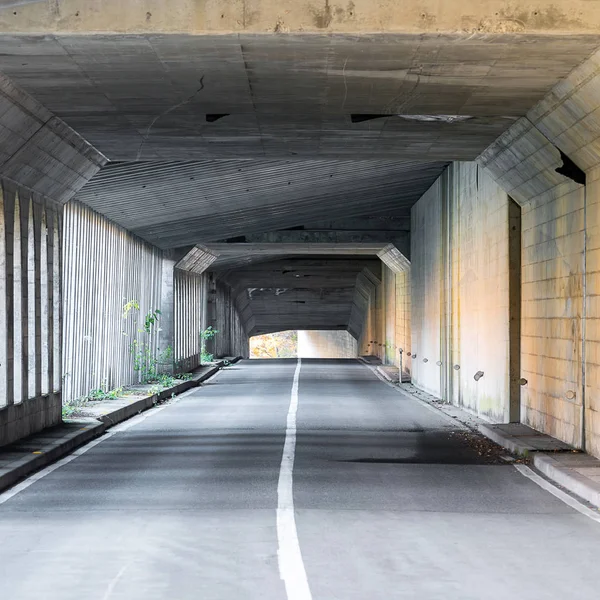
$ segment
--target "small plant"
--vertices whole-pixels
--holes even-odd
[[[129,314],[132,310],[136,310],[139,311],[140,307],[138,302],[134,300],[131,300],[124,305],[123,310],[123,319],[127,319],[127,318]]]
[[[156,309],[156,310],[149,312],[145,317],[143,331],[151,335],[153,326],[157,323],[161,314],[160,310]]]
[[[211,340],[217,335],[218,331],[211,326],[200,333],[201,343],[201,364],[213,362],[214,356],[212,353],[207,352],[206,347],[206,341]]]
[[[71,404],[66,404],[62,406],[62,419],[68,419],[76,412],[78,407],[75,406]]]
[[[162,386],[158,384],[154,384],[156,385],[151,386],[148,391],[148,395],[151,396],[160,394],[163,390]]]
[[[184,373],[177,375],[177,378],[182,381],[189,381],[191,380],[193,376],[192,373]]]
[[[172,387],[176,384],[176,379],[172,376],[167,374],[163,374],[158,377],[158,382],[163,388],[167,388]]]
[[[123,396],[124,393],[122,388],[117,388],[113,390],[105,391],[102,387],[97,389],[91,390],[86,396],[85,400],[90,401],[94,401],[118,399],[118,398]]]

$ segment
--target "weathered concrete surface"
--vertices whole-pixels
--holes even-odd
[[[106,158],[51,112],[0,73],[0,446],[59,423],[61,414],[61,379],[64,373],[61,364],[62,216],[62,206],[106,163]]]
[[[598,301],[598,274],[600,270],[600,211],[600,171],[600,56],[595,54],[557,86],[481,156],[480,161],[496,179],[522,206],[522,273],[523,295],[522,375],[527,383],[522,389],[523,417],[526,424],[600,457],[600,405],[596,396],[599,384],[600,305]],[[587,174],[587,185],[583,186],[555,171],[563,164],[559,149]]]
[[[454,163],[413,208],[412,257],[412,375],[415,386],[495,422],[510,420],[510,390],[509,199],[505,191],[477,163]]]
[[[244,0],[232,2],[227,0],[171,0],[167,2],[141,0],[132,4],[124,4],[116,0],[105,0],[100,7],[90,0],[62,0],[58,2],[47,2],[43,0],[4,1],[0,5],[0,29],[4,31],[25,32],[76,32],[80,33],[147,32],[167,33],[172,32],[204,33],[209,32],[265,32],[276,33],[322,31],[353,33],[374,31],[456,32],[497,34],[501,33],[542,31],[557,32],[584,32],[597,30],[600,25],[600,10],[592,3],[581,0],[527,1],[515,3],[504,0],[466,0],[462,2],[425,0],[398,3],[393,1],[374,3],[370,0],[317,0],[310,2],[296,2],[292,0]]]
[[[236,292],[226,283],[215,278],[214,274],[210,274],[207,281],[208,296],[206,312],[206,327],[211,326],[219,333],[211,340],[207,340],[206,345],[207,351],[217,358],[232,356],[239,356],[245,358],[249,357],[249,337],[253,335],[250,324],[245,321],[243,312],[244,306],[236,300]]]
[[[299,159],[388,159],[410,163],[407,175],[417,178],[430,167],[416,161],[473,160],[509,126],[600,45],[600,35],[474,34],[284,35],[47,35],[0,35],[3,72],[72,127],[113,161],[204,161],[213,158],[291,159],[287,175],[268,174],[273,185],[296,187],[300,177],[294,175]],[[165,169],[170,169],[165,195],[173,191],[173,178],[179,172],[179,194],[198,185],[190,181],[192,165],[166,164],[160,169],[140,169],[158,184]],[[108,172],[127,171],[126,176],[102,201],[117,201],[110,196],[139,192],[141,174],[136,166],[114,164]],[[216,169],[231,178],[236,172],[212,163],[209,171]],[[351,116],[381,116],[357,122]],[[240,185],[242,195],[253,185]],[[310,173],[311,183],[318,173]]]
[[[62,217],[60,204],[0,179],[0,446],[60,422],[61,412],[61,333],[62,329],[60,292],[61,276],[60,248],[62,240]]]
[[[64,390],[63,401],[68,402],[87,395],[90,391],[100,389],[109,390],[139,382],[140,372],[136,370],[132,346],[134,342],[146,344],[150,353],[155,354],[159,343],[158,324],[149,335],[144,330],[145,316],[164,307],[166,320],[161,342],[164,348],[173,344],[173,329],[172,320],[173,300],[172,272],[173,260],[165,262],[163,271],[163,254],[158,248],[134,235],[82,204],[73,201],[64,209],[64,264],[63,299],[65,320],[63,358],[61,369]],[[138,305],[125,312],[125,306],[131,301]]]
[[[314,331],[300,330],[298,333],[298,358],[323,359],[350,359],[358,357],[358,348],[357,341],[348,331]]]
[[[572,452],[572,447],[563,442],[520,423],[511,423],[507,424],[480,424],[478,428],[480,432],[498,444],[506,448],[513,453],[523,456],[528,456],[536,452]]]
[[[0,178],[10,181],[57,203],[64,203],[71,199],[108,160],[73,130],[41,104],[0,73],[0,138],[3,142],[0,146]]]

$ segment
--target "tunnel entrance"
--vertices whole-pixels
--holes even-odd
[[[250,359],[305,358],[332,359],[349,359],[358,357],[358,342],[349,332],[341,330],[301,330],[297,331],[287,331],[258,335],[250,338]]]

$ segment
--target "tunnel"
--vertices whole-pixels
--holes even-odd
[[[593,561],[600,549],[596,509],[600,504],[600,162],[600,10],[590,0],[419,2],[248,0],[137,0],[4,0],[0,2],[0,540],[0,596],[18,600],[197,598],[491,598],[596,598],[599,581]]]

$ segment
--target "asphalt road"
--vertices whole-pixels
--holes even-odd
[[[306,578],[314,600],[559,599],[597,600],[600,593],[600,525],[559,501],[503,461],[482,457],[452,420],[389,388],[361,364],[351,361],[303,361],[300,369],[293,491],[297,532]],[[287,594],[278,567],[278,483],[296,361],[249,361],[229,368],[198,390],[116,434],[0,505],[0,598],[8,600],[286,600]]]

